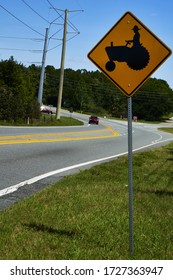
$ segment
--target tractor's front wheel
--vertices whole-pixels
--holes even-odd
[[[114,62],[112,61],[108,61],[105,66],[107,71],[112,72],[114,70],[116,66]]]

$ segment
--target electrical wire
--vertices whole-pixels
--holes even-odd
[[[63,44],[61,43],[47,50],[48,52],[53,50],[57,48]],[[79,34],[75,34],[75,35],[68,39],[67,38],[67,42],[71,40]],[[60,38],[59,40],[61,40]],[[57,40],[58,40],[58,39],[57,38]]]
[[[1,50],[8,50],[12,51],[10,50],[19,51],[23,51],[32,52],[35,53],[33,52],[38,53],[42,52],[42,50],[34,50],[24,49],[10,48],[2,48],[0,47]]]
[[[27,6],[36,14],[46,22],[49,24],[50,22],[42,16],[29,5],[25,0],[20,0]]]
[[[43,17],[28,4],[25,0],[21,0],[24,4],[40,17],[49,24],[49,28],[50,30],[50,26],[55,23],[55,21],[61,18],[64,20],[64,17],[56,10],[59,10],[54,8],[54,7],[49,0],[46,1],[49,3],[49,4],[56,12],[59,16],[51,22],[50,22],[46,19]],[[30,29],[40,35],[44,37],[45,36],[24,22],[0,4],[0,8],[1,8],[4,10],[17,20]],[[43,41],[43,39],[25,38],[18,37],[14,37],[0,36],[2,38],[7,38],[24,40],[24,39],[28,40]],[[7,48],[0,48],[0,49],[5,50],[9,50],[20,51],[39,52],[41,52],[41,50],[27,50],[23,49]],[[75,31],[75,35],[68,39],[67,41],[71,40],[75,37],[80,33],[76,27],[71,23],[69,25],[69,20],[67,24]],[[49,37],[49,41],[52,39],[56,40],[60,40],[62,41],[62,39],[57,39],[53,37],[58,33],[64,29],[62,27],[61,29],[57,31]],[[62,42],[61,43],[47,50],[48,51],[50,51],[62,45]]]
[[[21,20],[13,14],[3,6],[0,4],[0,7],[13,17],[27,27],[38,34],[44,37],[44,35],[39,32],[38,31],[34,29],[30,26]]]
[[[0,38],[9,39],[13,39],[26,40],[38,41],[42,41],[45,39],[31,38],[21,37],[7,36],[0,36]]]
[[[42,16],[28,4],[25,0],[21,0],[25,5],[29,7],[32,11],[45,21],[50,25],[54,24],[54,22],[58,20],[61,16],[60,14],[56,19],[55,19],[51,22],[50,22]],[[55,39],[52,37],[54,36],[63,29],[64,28],[61,29],[49,37],[49,41],[51,39]]]
[[[149,100],[154,102],[155,101],[159,99],[159,98],[163,100],[164,99],[168,100],[173,101],[173,94],[168,92],[163,93],[163,92],[143,91],[139,91],[132,97],[135,104],[136,101],[147,101]],[[105,87],[106,89],[106,94],[113,94],[115,98],[116,99],[120,100],[125,98],[125,95],[122,94],[118,89],[118,88],[113,89],[109,88],[106,88],[107,85],[106,84],[102,85],[97,85],[94,83],[89,83],[88,85],[84,79],[84,84],[86,87],[87,91],[89,90],[93,91],[93,87],[96,92],[97,90],[97,96],[101,97],[105,97]],[[78,80],[73,80],[66,77],[64,79],[64,88],[70,85],[74,87],[75,84],[75,87],[78,83]],[[58,76],[47,73],[46,72],[46,76],[48,81],[57,82],[57,77]],[[117,95],[114,94],[116,93]]]
[[[64,17],[57,11],[60,10],[60,9],[55,8],[49,0],[47,0],[47,1],[52,8],[52,10],[53,8],[55,12],[64,20]],[[67,24],[71,27],[74,31],[79,32],[77,28],[68,20]]]

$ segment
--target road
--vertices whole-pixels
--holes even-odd
[[[105,161],[113,159],[122,155],[127,154],[128,149],[127,138],[128,135],[127,122],[118,120],[101,119],[99,125],[88,125],[88,116],[73,113],[73,117],[83,120],[84,126],[68,127],[0,127],[1,131],[0,142],[0,170],[1,174],[0,189],[0,209],[7,207],[16,201],[35,192],[40,190],[48,185],[61,179],[63,176],[71,174],[80,170]],[[143,123],[133,122],[133,150],[137,151],[165,144],[173,140],[173,135],[159,131],[158,126],[171,126],[171,123],[159,125],[141,124]]]

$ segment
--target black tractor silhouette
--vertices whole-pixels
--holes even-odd
[[[149,62],[150,58],[150,56],[148,50],[141,44],[139,38],[140,40],[139,28],[135,25],[133,29],[131,30],[133,30],[135,34],[133,40],[126,40],[126,42],[125,46],[113,46],[113,42],[111,42],[111,46],[107,46],[105,49],[109,59],[105,66],[107,70],[111,72],[115,69],[116,65],[114,61],[122,62],[126,62],[129,67],[133,70],[140,70],[146,67]],[[133,47],[127,47],[132,43],[133,43]]]

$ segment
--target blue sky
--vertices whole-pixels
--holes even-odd
[[[23,0],[0,0],[0,60],[9,59],[10,56],[13,56],[15,60],[27,66],[33,63],[41,65],[45,33],[45,29],[49,27],[49,38],[52,37],[49,41],[46,61],[46,65],[52,65],[56,68],[60,68],[63,30],[63,20],[64,14],[63,10],[68,9],[69,11],[68,15],[69,23],[68,27],[65,63],[65,68],[71,68],[75,70],[80,69],[85,69],[89,71],[94,71],[98,69],[93,64],[87,57],[88,53],[109,30],[122,16],[127,11],[131,12],[166,44],[169,48],[173,50],[173,22],[172,18],[173,6],[173,0],[160,1],[156,0],[109,0],[105,1],[99,0]],[[161,79],[166,80],[171,88],[173,88],[173,55],[151,76]],[[77,29],[81,33],[78,35],[74,33]],[[53,7],[58,9],[57,11]]]

